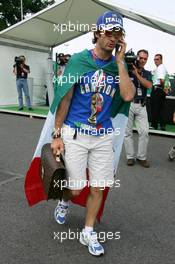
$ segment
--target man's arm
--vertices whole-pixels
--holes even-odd
[[[119,84],[120,90],[120,94],[124,101],[132,101],[133,97],[134,99],[135,91],[135,87],[130,78],[124,64],[124,56],[126,49],[126,44],[123,39],[122,41],[121,39],[120,44],[121,48],[120,49],[116,54],[116,62],[118,66],[119,72],[120,83]]]
[[[28,67],[25,67],[22,63],[20,66],[23,72],[28,73],[26,74],[30,73],[30,69],[28,65]]]
[[[164,79],[159,79],[160,81],[160,85],[163,86],[164,86]]]
[[[72,87],[70,91],[65,95],[61,101],[61,102],[56,112],[55,121],[55,128],[56,134],[61,134],[61,129],[68,112],[70,105],[74,89],[74,87]],[[51,144],[51,148],[52,148],[54,154],[56,155],[57,153],[57,151],[62,152],[63,152],[64,148],[64,146],[61,137],[53,139],[53,140]]]
[[[16,77],[17,74],[17,67],[15,65],[13,68],[13,72]]]
[[[134,68],[133,73],[134,73],[136,77],[142,85],[143,87],[148,89],[152,88],[152,82],[142,77],[139,73],[137,68],[133,65],[133,70]]]
[[[163,64],[162,64],[158,66],[157,77],[160,81],[160,85],[163,86],[164,86],[164,80],[167,72]]]
[[[175,113],[174,111],[173,117],[173,121],[175,124]]]

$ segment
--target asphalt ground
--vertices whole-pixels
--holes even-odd
[[[150,136],[150,140],[148,154],[151,165],[150,169],[143,168],[138,164],[132,167],[127,167],[125,158],[124,151],[122,153],[116,180],[120,180],[120,187],[113,187],[109,193],[102,222],[94,227],[97,231],[105,249],[105,255],[99,258],[91,256],[88,252],[87,248],[79,243],[77,239],[79,233],[83,227],[85,209],[75,205],[71,205],[70,212],[66,224],[61,226],[56,223],[53,218],[53,213],[56,201],[42,202],[31,208],[29,208],[24,195],[24,176],[32,158],[44,120],[4,114],[0,114],[0,227],[0,264],[26,264],[93,263],[144,264],[171,264],[175,263],[175,161],[169,162],[167,158],[167,154],[171,146],[175,143],[173,138],[154,136]]]

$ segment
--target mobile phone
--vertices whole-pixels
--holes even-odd
[[[121,45],[117,43],[115,47],[115,52],[117,52],[119,50],[120,46]]]
[[[115,47],[115,51],[118,52],[118,51],[121,46],[122,42],[124,39],[124,37],[123,37],[120,39],[119,40]]]

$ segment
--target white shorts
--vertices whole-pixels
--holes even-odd
[[[67,174],[67,188],[74,190],[79,190],[83,189],[86,185],[94,187],[98,187],[103,188],[112,186],[114,182],[114,166],[113,164],[114,154],[112,142],[112,134],[105,135],[101,136],[97,136],[87,135],[82,133],[77,133],[76,139],[73,138],[75,133],[75,129],[69,127],[71,126],[64,125],[62,129],[62,137],[65,147],[65,163]],[[87,181],[86,172],[87,167],[89,171],[89,181]]]

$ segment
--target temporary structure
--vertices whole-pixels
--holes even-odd
[[[53,48],[67,41],[87,33],[93,29],[95,24],[96,19],[99,15],[108,10],[115,10],[121,13],[124,17],[170,34],[175,35],[175,23],[156,18],[130,9],[114,3],[114,1],[106,0],[62,0],[58,2],[30,17],[0,32],[0,57],[1,55],[0,72],[1,77],[0,80],[0,105],[5,104],[17,103],[14,77],[12,74],[12,69],[14,57],[22,54],[26,56],[31,69],[31,76],[34,81],[34,103],[42,103],[44,96],[44,84],[48,84],[49,91],[52,89],[51,84],[52,73],[51,73],[47,63],[48,54],[51,53]],[[52,93],[50,92],[50,97],[52,97]]]

